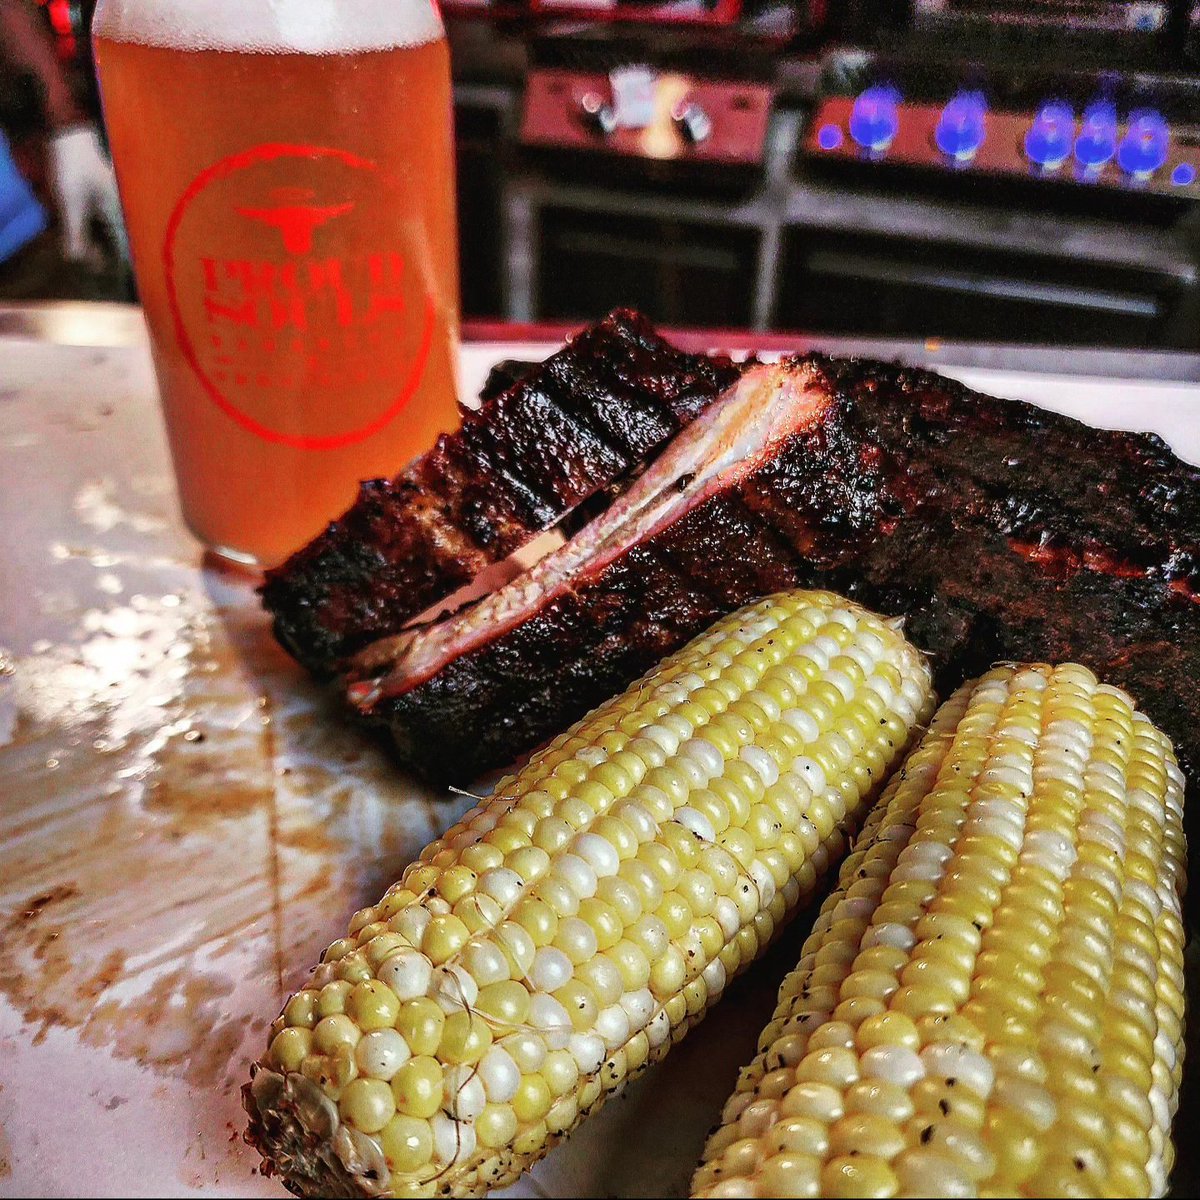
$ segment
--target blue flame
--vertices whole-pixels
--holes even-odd
[[[899,125],[898,105],[900,98],[896,88],[885,85],[876,85],[865,90],[855,100],[849,120],[850,135],[856,143],[865,149],[876,151],[886,150],[895,138]]]
[[[1087,170],[1098,170],[1108,163],[1116,154],[1118,135],[1118,120],[1115,106],[1105,101],[1096,101],[1083,112],[1082,126],[1075,144],[1075,156],[1078,163]]]
[[[1074,134],[1074,112],[1068,104],[1060,101],[1051,101],[1044,104],[1035,117],[1026,134],[1024,145],[1026,155],[1032,163],[1048,170],[1055,169],[1068,159],[1071,153]]]
[[[1143,109],[1130,112],[1127,132],[1119,147],[1117,154],[1118,161],[1123,170],[1136,179],[1145,179],[1165,163],[1169,154],[1170,132],[1167,123],[1160,113],[1152,109]]]
[[[935,133],[936,144],[942,152],[959,161],[966,161],[974,157],[986,138],[986,124],[987,104],[981,92],[973,91],[959,93],[946,104],[940,117]]]

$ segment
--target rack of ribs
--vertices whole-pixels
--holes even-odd
[[[1029,405],[986,397],[933,373],[880,363],[811,356],[750,368],[672,442],[623,494],[563,545],[487,597],[435,623],[379,640],[355,656],[344,679],[348,701],[366,720],[387,733],[403,763],[431,780],[463,782],[536,746],[710,623],[753,597],[792,586],[827,586],[904,620],[908,636],[931,655],[943,692],[1001,659],[1081,660],[1107,681],[1125,687],[1173,738],[1186,770],[1200,762],[1200,542],[1200,471],[1180,461],[1155,436],[1103,431]]]

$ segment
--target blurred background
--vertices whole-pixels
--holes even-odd
[[[1193,349],[1200,347],[1200,5],[1188,0],[792,0],[443,0],[455,72],[463,313],[466,317],[528,322],[590,319],[615,304],[634,304],[660,323],[683,326]],[[46,219],[15,224],[0,202],[0,299],[134,297],[117,243],[98,206],[88,211],[89,251],[63,255],[47,72],[11,51],[0,52],[0,130]],[[98,119],[86,35],[90,4],[71,0],[0,0],[0,9],[26,8],[35,15],[81,119]]]

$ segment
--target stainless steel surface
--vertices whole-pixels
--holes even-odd
[[[1025,213],[960,201],[934,201],[916,197],[858,192],[813,182],[800,182],[790,191],[787,207],[787,221],[817,230],[831,230],[955,244],[981,249],[1018,252],[1153,272],[1193,284],[1197,278],[1197,267],[1188,255],[1182,238],[1168,230],[1155,230],[1109,220],[1074,218],[1068,221],[1055,212]]]

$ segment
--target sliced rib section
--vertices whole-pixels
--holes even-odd
[[[547,529],[570,517],[582,503],[625,481],[737,377],[738,369],[727,360],[684,354],[663,341],[643,317],[620,309],[507,388],[486,397],[479,410],[463,410],[461,427],[393,478],[365,481],[355,504],[317,538],[268,575],[262,594],[279,640],[301,663],[318,674],[330,674],[342,658],[379,638],[393,633]]]

